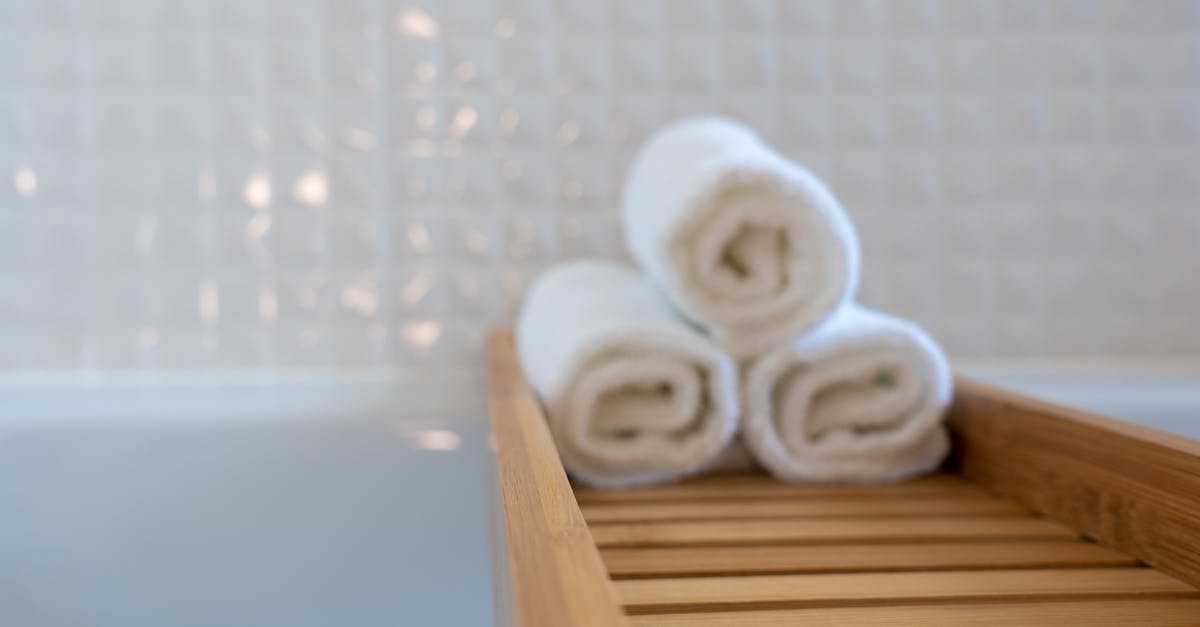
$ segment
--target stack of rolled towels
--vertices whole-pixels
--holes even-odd
[[[542,401],[563,465],[575,480],[601,488],[619,488],[670,481],[734,464],[745,453],[774,476],[787,481],[868,483],[899,480],[936,469],[950,446],[941,418],[951,394],[951,377],[943,352],[929,336],[913,323],[855,304],[861,255],[854,227],[828,187],[809,170],[777,153],[747,126],[726,119],[707,117],[676,122],[651,137],[636,156],[624,184],[621,212],[626,243],[640,270],[606,260],[573,260],[544,272],[530,287],[517,322],[517,348],[523,371]]]

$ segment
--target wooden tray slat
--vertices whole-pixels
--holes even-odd
[[[626,611],[631,614],[784,608],[913,602],[955,602],[985,600],[1019,600],[1155,596],[1200,598],[1200,592],[1185,583],[1149,568],[1103,568],[1099,569],[1030,570],[792,575],[626,580],[614,581]]]
[[[1094,627],[1115,625],[1169,627],[1196,627],[1200,613],[1200,600],[1186,599],[1123,599],[1118,601],[1098,600],[1021,603],[1006,602],[991,604],[978,603],[907,606],[825,608],[813,609],[647,615],[633,617],[633,624],[660,627],[727,627],[733,625],[741,627],[815,625],[834,627],[840,626],[881,625],[968,627],[1008,625],[1054,625],[1058,627]]]
[[[700,521],[645,523],[611,523],[591,525],[592,536],[598,547],[631,546],[715,545],[807,543],[812,544],[877,542],[1018,539],[1072,539],[1078,537],[1078,533],[1060,524],[1035,518],[993,517],[989,518],[880,519],[876,518],[782,519],[731,521]]]
[[[754,574],[958,570],[1124,566],[1136,565],[1136,559],[1090,543],[1075,541],[998,542],[799,546],[704,547],[623,549],[619,548],[601,549],[601,555],[612,578],[742,575]]]
[[[806,517],[814,518],[855,516],[862,517],[926,517],[999,516],[1028,516],[1030,512],[1010,500],[983,496],[962,496],[953,498],[916,497],[909,499],[853,498],[832,499],[828,498],[732,500],[689,502],[643,503],[598,503],[581,505],[581,509],[588,524],[620,522]]]
[[[700,477],[682,483],[624,490],[595,490],[584,487],[576,487],[576,498],[580,505],[603,503],[692,501],[699,500],[714,500],[772,499],[783,500],[812,497],[864,499],[953,498],[968,496],[988,496],[990,493],[955,476],[943,474],[915,479],[901,484],[887,485],[854,485],[836,486],[781,483],[760,473],[741,475],[724,475]]]

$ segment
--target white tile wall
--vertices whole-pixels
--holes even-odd
[[[656,126],[685,113],[720,112],[743,118],[830,180],[859,225],[866,255],[862,300],[920,320],[959,358],[1200,354],[1200,0],[897,0],[893,1],[685,0],[670,2],[563,0],[0,0],[0,370],[55,369],[455,364],[474,359],[485,327],[509,317],[530,275],[560,257],[583,254],[622,255],[614,204],[623,171],[636,145]]]

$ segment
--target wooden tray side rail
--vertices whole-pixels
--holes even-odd
[[[538,402],[518,369],[511,332],[500,332],[488,339],[490,404],[505,514],[515,624],[523,627],[589,625],[600,627],[628,624],[562,466]]]
[[[969,480],[1014,499],[1032,509],[1064,523],[1107,546],[1116,548],[1195,586],[1200,586],[1200,442],[1089,413],[1051,404],[961,378],[956,383],[955,401],[947,417],[956,441],[951,465]]]

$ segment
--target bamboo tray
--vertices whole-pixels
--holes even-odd
[[[510,332],[501,330],[489,340],[490,400],[506,523],[513,614],[518,625],[559,627],[570,625],[819,625],[884,624],[925,625],[1200,625],[1200,442],[1054,405],[961,379],[948,418],[955,438],[955,454],[941,474],[888,486],[782,485],[761,474],[711,476],[667,486],[613,492],[571,487],[561,466],[539,406],[518,369]]]

